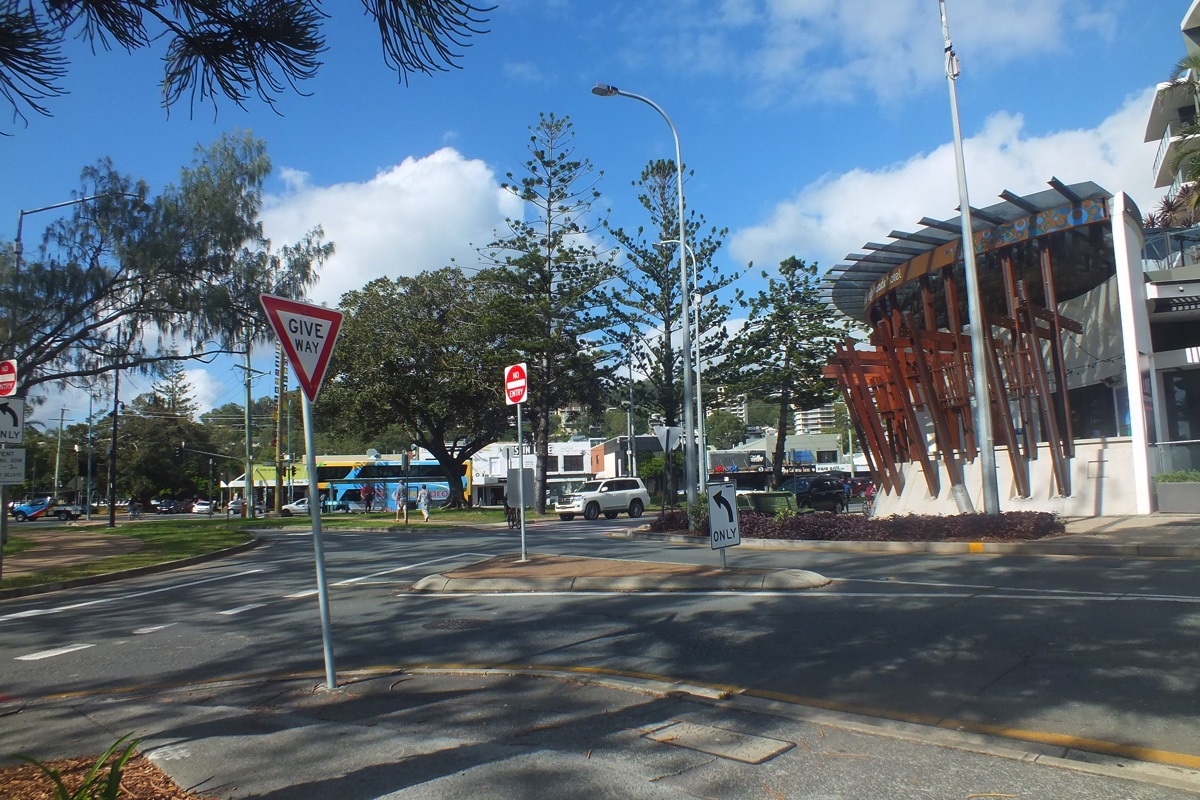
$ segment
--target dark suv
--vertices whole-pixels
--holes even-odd
[[[798,507],[840,513],[846,510],[846,497],[844,484],[840,478],[820,475],[794,476],[784,481],[779,490],[794,493]]]

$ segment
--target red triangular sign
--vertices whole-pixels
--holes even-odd
[[[314,403],[326,371],[344,317],[341,312],[321,306],[312,305],[273,295],[262,294],[260,300],[268,319],[278,338],[309,401]]]

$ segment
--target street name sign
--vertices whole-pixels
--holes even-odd
[[[17,390],[17,361],[12,359],[0,360],[0,397],[10,397],[15,395]]]
[[[707,483],[710,536],[712,549],[721,549],[740,544],[740,530],[734,484],[722,482]]]
[[[0,450],[0,484],[7,485],[21,484],[25,482],[25,449],[4,448]]]
[[[23,444],[24,419],[25,405],[23,397],[7,397],[0,400],[0,444]]]
[[[309,401],[314,403],[324,378],[343,319],[343,314],[336,310],[263,293],[260,300],[268,319],[278,338]]]
[[[528,381],[527,376],[527,368],[525,362],[506,367],[504,378],[505,395],[507,404],[511,405],[524,403],[527,398]]]

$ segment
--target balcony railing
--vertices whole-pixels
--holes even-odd
[[[1180,127],[1178,122],[1174,122],[1168,124],[1163,136],[1160,141],[1154,162],[1152,174],[1157,181],[1160,168],[1178,128]]]

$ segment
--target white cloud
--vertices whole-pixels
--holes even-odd
[[[335,306],[343,293],[359,288],[374,278],[408,276],[450,265],[451,259],[468,266],[479,262],[474,247],[488,244],[505,218],[520,215],[520,203],[500,187],[491,169],[480,160],[468,160],[452,148],[444,148],[422,158],[409,158],[365,181],[344,183],[323,187],[310,185],[305,175],[294,170],[284,172],[290,191],[268,199],[262,217],[266,231],[276,245],[298,241],[312,226],[322,225],[327,240],[334,242],[336,252],[321,271],[321,279],[311,291],[309,299]]]
[[[668,64],[687,74],[738,75],[752,88],[748,97],[758,105],[822,102],[861,102],[864,87],[885,103],[898,103],[944,78],[943,35],[937,3],[926,0],[724,0],[718,12],[696,13],[694,1],[685,0],[656,9],[662,24],[646,24],[628,33],[636,42],[628,52],[656,52]],[[1115,0],[993,0],[987,3],[948,2],[947,16],[953,43],[972,68],[999,66],[1068,48],[1082,36],[1110,38],[1116,34]],[[648,37],[681,28],[683,35],[669,36],[652,48]]]
[[[801,190],[798,195],[780,202],[764,222],[732,233],[729,248],[735,262],[751,261],[769,269],[792,254],[828,268],[867,241],[885,241],[890,230],[914,230],[921,217],[948,218],[957,215],[958,191],[952,143],[948,142],[937,149],[875,171],[856,170],[839,175],[827,175]],[[998,194],[1006,188],[1021,196],[1045,189],[1048,178],[1057,177],[1067,183],[1093,181],[1113,193],[1124,191],[1132,196],[1145,215],[1164,193],[1152,186],[1151,172],[1156,144],[1140,142],[1153,92],[1152,88],[1128,99],[1124,106],[1094,129],[1062,131],[1036,137],[1024,136],[1022,117],[1002,112],[988,118],[983,129],[963,142],[971,205],[982,208],[999,202]]]

